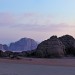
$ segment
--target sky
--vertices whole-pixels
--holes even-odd
[[[40,42],[51,37],[53,35],[57,35],[59,37],[63,35],[64,35],[68,34],[73,36],[74,38],[75,36],[75,0],[0,0],[0,43],[5,44],[10,44],[8,43],[13,42],[19,40],[21,38],[28,37],[26,38],[31,38],[39,42]]]

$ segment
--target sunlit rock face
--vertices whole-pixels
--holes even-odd
[[[39,44],[36,51],[36,56],[39,57],[60,57],[64,56],[65,47],[61,41],[56,37],[58,36],[52,36],[51,38],[44,41]]]

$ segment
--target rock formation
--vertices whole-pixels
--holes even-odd
[[[14,54],[11,52],[14,51],[16,52],[21,51],[19,54],[20,56],[27,57],[38,57],[47,58],[56,57],[71,56],[75,56],[75,40],[72,36],[68,35],[64,35],[64,36],[57,38],[57,36],[53,36],[46,40],[42,42],[37,46],[36,40],[35,42],[33,39],[27,38],[23,38],[18,41],[15,42],[10,44],[9,46],[0,44],[0,48],[1,52],[3,49],[5,51],[4,55],[2,51],[1,54],[3,54],[3,56],[6,56],[4,57],[8,56],[12,55],[10,54],[17,55],[16,53]]]
[[[32,50],[37,48],[37,44],[36,41],[32,40],[34,39],[27,38],[23,38],[18,41],[14,43],[11,43],[9,47],[9,50],[16,51],[23,51]]]
[[[58,36],[53,36],[49,39],[44,41],[39,44],[36,50],[36,56],[39,57],[60,57],[64,56],[65,47],[61,41],[56,37]]]
[[[0,44],[0,50],[4,50],[3,46],[4,45]]]
[[[65,46],[66,55],[71,55],[69,54],[75,55],[75,40],[72,36],[68,35],[63,35],[65,36],[59,37],[60,42],[61,40],[62,42]]]
[[[5,43],[3,46],[4,51],[5,50],[9,50],[9,48]]]

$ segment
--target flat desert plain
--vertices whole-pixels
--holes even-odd
[[[68,58],[62,59],[47,59],[33,58],[24,58],[22,59],[18,59],[20,60],[15,59],[11,60],[13,59],[0,59],[0,75],[75,75],[75,59],[73,58],[74,59],[70,58],[66,59]]]

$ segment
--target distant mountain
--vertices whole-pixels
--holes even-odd
[[[9,50],[9,48],[5,43],[3,46],[4,51],[5,50]]]
[[[16,51],[24,51],[36,49],[38,44],[37,43],[37,42],[32,39],[28,38],[24,38],[20,39],[20,40],[13,43],[10,43],[9,50]]]
[[[23,38],[18,41],[12,43],[11,42],[9,46],[5,44],[4,45],[0,44],[0,50],[6,51],[10,50],[8,51],[25,51],[32,50],[36,49],[38,44],[35,40],[28,38]]]
[[[0,44],[0,50],[4,50],[4,48],[2,44]]]

